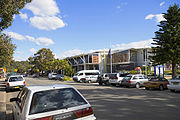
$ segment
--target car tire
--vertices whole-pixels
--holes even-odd
[[[170,90],[171,92],[175,92],[175,90],[171,89]]]
[[[147,87],[144,88],[147,90],[149,90],[149,88]]]
[[[5,89],[7,93],[10,92],[10,89],[7,88]]]
[[[99,82],[99,85],[102,85],[102,82]]]
[[[140,88],[140,84],[138,83],[136,83],[135,87],[138,88]]]
[[[160,91],[163,91],[164,89],[163,85],[160,85],[159,88]]]

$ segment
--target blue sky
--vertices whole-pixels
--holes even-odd
[[[61,58],[94,51],[95,50],[110,49],[108,48],[117,49],[138,48],[150,46],[154,36],[154,32],[158,30],[157,26],[160,21],[164,19],[162,13],[166,12],[169,6],[175,3],[180,4],[180,0],[33,0],[31,3],[26,5],[24,9],[21,10],[21,15],[14,15],[14,20],[11,26],[7,29],[4,32],[10,35],[12,38],[13,43],[17,45],[17,47],[14,56],[14,60],[27,60],[27,58],[33,55],[37,51],[42,48],[50,48],[53,52],[57,58]]]

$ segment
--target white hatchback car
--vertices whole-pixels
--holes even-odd
[[[12,98],[11,97],[10,102],[16,101],[13,105],[13,111],[14,119],[17,120],[95,120],[96,118],[93,113],[92,107],[91,106],[88,102],[74,87],[67,85],[47,85],[43,86],[32,86],[24,87],[22,91],[18,94],[17,98]]]
[[[169,90],[173,92],[180,91],[180,75],[178,75],[169,80],[169,84],[167,85],[168,89],[171,89]]]
[[[9,76],[7,79],[6,84],[6,90],[7,92],[13,89],[19,89],[24,87],[25,85],[25,80],[22,75],[11,75],[13,76]]]

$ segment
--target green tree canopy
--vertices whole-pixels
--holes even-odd
[[[4,34],[1,34],[0,37],[0,67],[7,67],[13,59],[14,49],[15,51],[16,46],[13,44],[12,43],[11,39],[9,38],[10,37]]]
[[[18,14],[19,14],[19,12],[25,5],[27,3],[31,2],[31,0],[0,0],[0,32],[5,29],[9,27],[10,26],[11,26],[13,19],[13,15]]]
[[[161,21],[159,26],[159,30],[155,32],[155,38],[153,38],[154,43],[151,43],[156,46],[152,48],[152,52],[153,54],[150,58],[154,65],[162,64],[167,63],[171,63],[172,65],[172,76],[175,76],[176,74],[176,65],[180,63],[180,9],[178,5],[176,4],[172,5],[174,6],[170,6],[166,13],[163,13],[166,20],[165,21]]]
[[[49,70],[52,69],[53,66],[52,66],[54,58],[54,55],[53,55],[51,50],[49,49],[44,48],[40,49],[37,53],[35,53],[33,57],[31,57],[28,59],[31,64],[33,64],[35,69],[39,69],[41,71]]]

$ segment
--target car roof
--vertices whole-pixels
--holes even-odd
[[[9,76],[9,78],[14,77],[24,77],[21,75],[13,75]]]
[[[26,86],[26,88],[33,92],[43,91],[47,90],[56,89],[69,88],[75,88],[73,86],[61,84],[54,84],[52,85],[36,85],[30,86]]]

